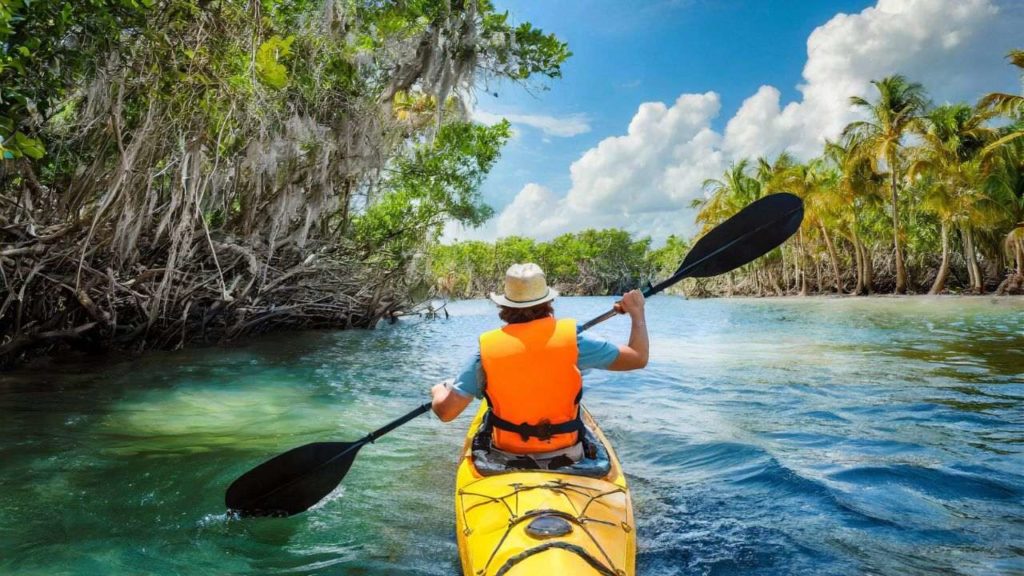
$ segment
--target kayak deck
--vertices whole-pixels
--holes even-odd
[[[617,458],[590,414],[583,408],[583,421],[608,451],[611,466],[606,477],[597,478],[545,470],[518,470],[496,475],[483,476],[474,468],[471,445],[487,408],[484,404],[470,427],[456,479],[456,523],[461,562],[465,576],[510,576],[532,574],[564,574],[630,576],[634,574],[635,548],[635,529],[629,492]]]

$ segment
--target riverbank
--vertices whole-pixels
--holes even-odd
[[[75,289],[78,259],[57,250],[37,253],[32,262],[34,273],[25,273],[27,262],[14,264],[21,290],[9,294],[0,312],[8,321],[0,323],[0,368],[11,367],[31,357],[70,350],[97,353],[110,350],[129,353],[233,342],[271,332],[323,328],[367,328],[409,306],[413,284],[395,279],[395,270],[362,260],[354,251],[328,246],[309,245],[305,251],[282,246],[268,259],[266,246],[254,247],[221,241],[211,244],[208,255],[196,254],[172,273],[162,268],[144,268],[117,272],[107,265],[104,273],[94,267],[103,256],[94,253]],[[149,263],[158,266],[167,255],[157,251]]]
[[[907,260],[903,290],[897,290],[897,268],[884,244],[843,244],[848,241],[837,238],[828,251],[821,246],[812,254],[806,242],[799,241],[800,235],[813,233],[805,222],[800,234],[753,263],[718,277],[687,279],[677,288],[692,296],[767,295],[845,293],[863,294],[878,293],[1024,293],[1024,273],[1019,259],[1009,258],[998,245],[972,257],[953,255],[944,261],[924,251]],[[489,242],[468,241],[436,246],[430,251],[428,268],[436,293],[456,299],[485,296],[503,282],[504,271],[515,262],[533,261],[546,271],[548,282],[567,295],[616,294],[670,277],[691,250],[688,242],[671,235],[660,248],[651,248],[651,238],[636,237],[618,228],[564,234],[548,242],[513,236]],[[927,239],[934,223],[923,219],[915,233]]]
[[[242,349],[268,341],[272,342],[292,334],[298,335],[321,331],[331,333],[337,330],[355,329],[359,331],[390,325],[397,321],[408,322],[410,318],[429,320],[447,318],[448,305],[459,302],[439,298],[433,301],[432,313],[424,311],[411,314],[396,313],[377,314],[374,322],[357,325],[341,323],[312,327],[300,325],[289,326],[283,322],[272,328],[239,336],[230,340],[210,341],[187,341],[171,348],[178,350],[184,349],[200,352],[204,350],[225,350]],[[159,355],[166,352],[166,348],[133,349],[128,347],[106,346],[78,342],[77,344],[36,351],[5,363],[0,374],[47,364],[54,360],[75,363],[130,361],[155,354]],[[853,301],[892,300],[948,301],[952,303],[961,300],[1024,302],[1020,295],[973,294],[969,293],[957,294],[946,293],[938,295],[920,294],[899,295],[887,294],[854,295],[850,294],[813,293],[803,296],[797,294],[781,295],[770,294],[758,295],[747,294],[698,296],[688,295],[671,288],[665,295],[697,300],[756,301],[849,300]],[[479,299],[489,307],[494,305],[482,295]],[[564,297],[576,298],[581,296],[565,295]]]
[[[763,298],[788,298],[833,297],[867,298],[882,297],[904,298],[927,297],[1008,297],[1024,295],[1024,277],[1016,276],[1008,278],[997,286],[995,290],[979,293],[972,290],[955,291],[951,290],[945,290],[940,293],[932,294],[927,292],[915,293],[897,294],[890,292],[877,292],[863,293],[824,291],[810,291],[805,294],[794,292],[784,294],[774,292],[752,293],[737,291],[731,294],[726,291],[707,294],[683,294],[688,297],[697,298],[727,298],[740,297]]]
[[[852,284],[844,284],[841,290],[822,288],[812,289],[808,287],[803,292],[795,288],[784,290],[777,285],[767,287],[763,284],[750,286],[751,282],[732,283],[728,280],[717,280],[713,282],[691,282],[689,293],[695,297],[766,296],[794,296],[801,297],[817,295],[855,296],[859,297],[881,295],[912,296],[931,295],[973,296],[980,295],[1011,296],[1024,294],[1024,275],[1016,274],[1007,274],[998,284],[994,281],[987,282],[982,291],[966,286],[947,286],[939,292],[910,289],[905,294],[897,294],[893,291],[891,283],[873,287],[869,290],[865,287],[851,290],[844,288]]]

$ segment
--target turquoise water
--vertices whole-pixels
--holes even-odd
[[[632,484],[638,528],[639,574],[1021,574],[1024,563],[1024,299],[977,298],[718,300],[689,301],[661,296],[648,301],[653,360],[644,372],[587,374],[585,401],[615,446]],[[235,477],[271,455],[309,441],[355,439],[418,405],[432,383],[450,375],[473,350],[477,333],[498,325],[493,306],[482,300],[449,304],[452,319],[430,321],[408,320],[370,332],[318,332],[275,336],[237,347],[150,354],[136,360],[64,358],[0,377],[0,574],[254,574],[445,575],[458,573],[452,508],[455,464],[470,411],[450,425],[423,416],[363,450],[339,490],[311,511],[289,519],[227,520],[222,493]],[[559,314],[587,319],[608,309],[610,298],[565,298],[555,307]],[[594,328],[595,334],[624,341],[629,323],[619,317]]]

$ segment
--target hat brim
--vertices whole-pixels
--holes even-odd
[[[549,287],[547,294],[541,298],[529,301],[519,302],[507,299],[504,295],[493,293],[490,294],[490,299],[498,305],[511,308],[527,308],[551,301],[555,299],[559,295],[557,291]]]

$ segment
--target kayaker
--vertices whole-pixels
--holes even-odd
[[[480,335],[480,351],[466,363],[456,379],[439,383],[432,388],[432,406],[436,415],[444,422],[454,420],[475,398],[487,398],[491,409],[488,419],[493,427],[492,446],[494,452],[516,458],[526,455],[543,467],[545,462],[567,458],[576,463],[584,455],[580,432],[584,429],[579,416],[579,404],[582,393],[581,371],[592,368],[625,371],[646,367],[648,361],[649,345],[645,319],[643,294],[638,289],[626,293],[615,308],[632,319],[628,344],[618,345],[578,331],[575,319],[555,320],[552,302],[558,294],[547,285],[544,273],[535,263],[511,265],[506,274],[504,294],[491,294],[491,298],[499,307],[499,316],[507,325]]]

